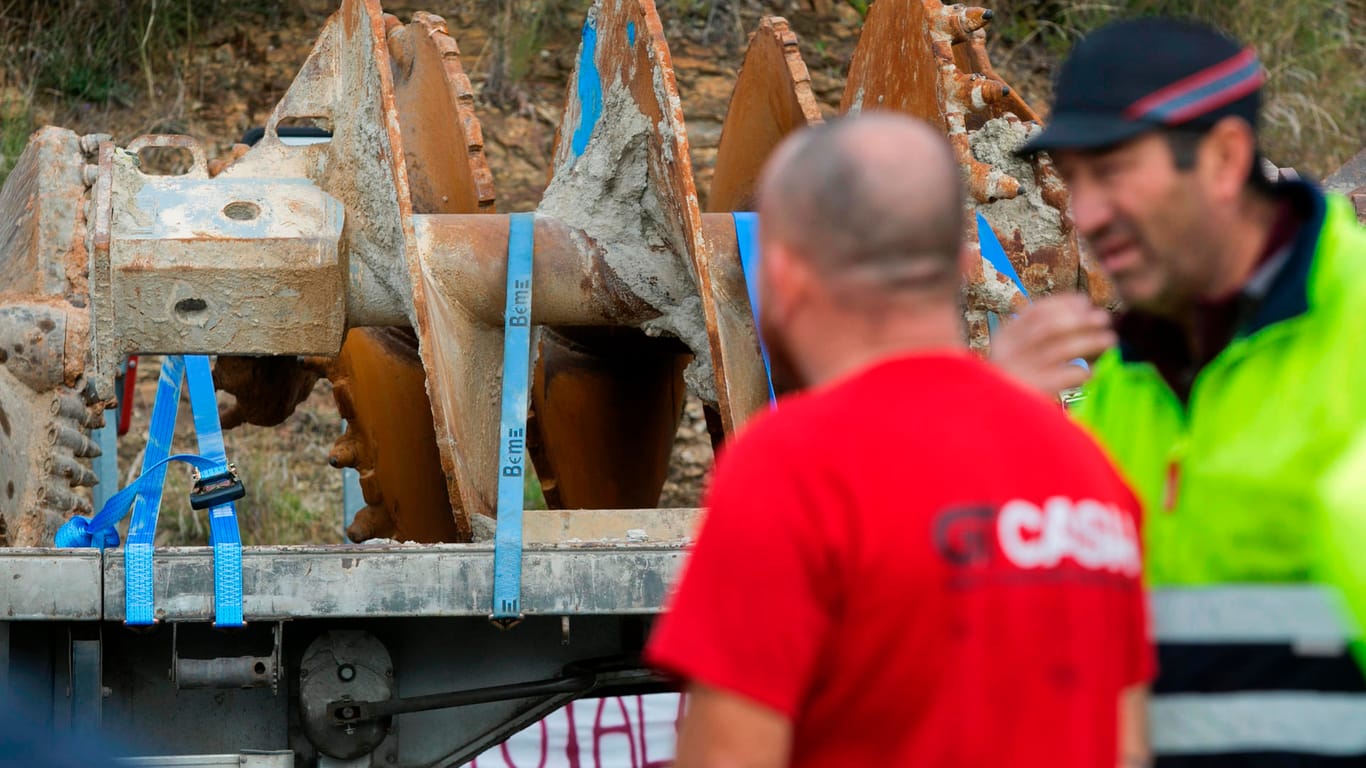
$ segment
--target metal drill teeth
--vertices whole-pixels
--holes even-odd
[[[49,428],[48,438],[51,445],[69,449],[74,456],[81,458],[94,458],[103,454],[99,446],[79,431],[65,426],[55,425]]]
[[[376,0],[343,0],[252,149],[240,145],[211,165],[189,137],[141,137],[121,151],[104,137],[50,129],[35,135],[1,194],[0,275],[0,483],[0,516],[11,544],[50,541],[52,522],[84,503],[72,491],[94,477],[77,459],[100,455],[84,432],[100,424],[121,355],[149,350],[219,354],[218,381],[239,400],[224,422],[277,423],[307,395],[319,370],[327,374],[347,429],[328,457],[333,466],[357,469],[367,504],[349,530],[351,537],[456,542],[485,534],[494,514],[508,218],[494,214],[495,194],[472,90],[445,20],[420,11],[407,23],[384,13]],[[751,38],[722,129],[706,214],[699,209],[683,112],[662,25],[652,0],[598,0],[589,11],[554,151],[554,175],[534,218],[533,372],[526,443],[552,505],[599,508],[655,505],[686,391],[700,396],[721,439],[767,405],[767,386],[729,212],[753,208],[758,171],[784,135],[823,118],[794,33],[781,17],[764,18]],[[1046,157],[1021,161],[1011,151],[1038,127],[1035,112],[992,70],[984,41],[990,10],[931,0],[878,0],[871,8],[852,60],[839,111],[897,110],[942,128],[963,170],[973,209],[990,223],[1029,294],[1080,286],[1105,303],[1110,289],[1075,239],[1063,185]],[[127,189],[193,190],[219,210],[248,193],[271,216],[274,203],[319,201],[305,231],[340,268],[309,273],[333,287],[311,295],[326,312],[296,328],[293,303],[236,334],[217,307],[241,305],[179,296],[174,321],[125,327],[145,292],[130,282],[150,276],[181,286],[174,258],[147,269],[146,231],[128,224],[144,212]],[[990,316],[1019,310],[1027,299],[1008,278],[980,259],[973,264],[966,293],[966,318],[973,347],[986,348]],[[197,163],[184,182],[142,176],[130,154],[145,145],[189,148]],[[276,134],[281,123],[325,120],[330,140],[307,146],[286,145]],[[976,247],[975,215],[965,216],[965,240]],[[319,284],[297,278],[290,284],[316,291]]]
[[[386,507],[379,504],[370,504],[357,511],[352,523],[346,529],[347,536],[352,541],[360,542],[380,538],[396,538],[404,540]]]
[[[50,458],[44,469],[52,477],[66,479],[70,487],[94,487],[98,482],[98,477],[88,468],[73,460],[58,455]]]
[[[59,416],[71,423],[78,424],[87,430],[102,427],[104,423],[103,409],[86,405],[86,398],[69,391],[53,398],[50,412],[51,416]]]
[[[329,454],[328,461],[329,465],[335,468],[353,468],[357,466],[359,459],[357,448],[357,441],[344,436],[337,440]]]
[[[1008,85],[998,80],[994,80],[980,74],[966,75],[956,72],[951,82],[953,93],[952,98],[971,109],[975,113],[981,113],[991,106],[1003,102],[1011,91]]]
[[[994,17],[994,12],[988,9],[957,4],[943,7],[943,12],[932,16],[936,30],[951,37],[954,43],[965,42],[971,38],[972,34],[986,27]]]
[[[39,490],[38,501],[45,508],[60,515],[79,514],[89,515],[91,511],[90,503],[82,497],[69,491],[67,488],[48,483]]]

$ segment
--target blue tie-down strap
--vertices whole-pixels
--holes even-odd
[[[54,538],[54,546],[71,548],[92,547],[108,548],[119,546],[119,537],[115,527],[133,506],[135,499],[145,499],[155,503],[160,501],[161,487],[153,482],[158,476],[164,478],[165,470],[168,465],[176,462],[188,464],[196,470],[200,476],[215,476],[225,469],[221,463],[196,454],[177,454],[165,458],[150,467],[147,472],[109,499],[99,512],[90,518],[75,516],[60,527]]]
[[[214,549],[215,627],[239,627],[243,625],[241,554],[241,540],[234,502],[245,494],[245,490],[236,474],[235,467],[227,461],[210,365],[207,356],[191,356],[186,358],[186,373],[194,422],[200,454],[216,463],[211,471],[199,473],[190,501],[193,509],[209,509],[210,542]]]
[[[494,562],[494,585],[491,621],[505,630],[520,622],[522,614],[520,602],[522,560],[526,429],[530,350],[530,329],[534,239],[534,214],[520,213],[511,215],[508,252],[501,418],[499,436],[499,470]]]
[[[169,356],[162,359],[157,394],[154,403],[141,476],[148,478],[149,491],[134,497],[125,552],[125,623],[132,626],[150,626],[155,622],[153,590],[154,584],[153,551],[163,491],[166,466],[157,464],[169,456],[180,397],[180,390],[185,368],[185,357]]]
[[[989,223],[981,213],[977,213],[976,217],[980,254],[999,273],[1008,277],[1025,298],[1032,301],[1022,280],[1008,257]],[[994,333],[998,324],[998,320],[993,312],[988,318],[989,331]],[[1070,363],[1089,371],[1089,366],[1083,358],[1077,358]]]
[[[764,364],[771,405],[777,401],[772,378],[770,358],[763,339],[759,332],[760,325],[759,318],[758,269],[760,251],[758,214],[751,212],[734,212],[733,218],[742,270],[751,307],[755,330],[759,341],[761,356]]]
[[[234,467],[226,461],[208,358],[203,356],[168,356],[163,362],[141,475],[130,485],[117,493],[91,518],[75,517],[58,530],[54,543],[60,547],[118,546],[117,524],[131,509],[132,515],[125,555],[125,623],[135,626],[154,624],[153,577],[153,554],[155,534],[167,466],[174,461],[189,464],[196,473],[190,502],[193,509],[209,508],[211,542],[214,547],[215,589],[215,625],[230,628],[243,625],[241,598],[241,548],[233,501],[245,494]],[[173,435],[182,375],[187,375],[201,454],[168,455]]]

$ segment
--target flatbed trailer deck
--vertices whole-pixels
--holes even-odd
[[[596,511],[554,512],[529,512],[523,574],[524,621],[507,631],[488,622],[493,590],[492,544],[403,544],[243,548],[244,629],[214,630],[212,548],[161,548],[154,553],[156,627],[125,627],[123,550],[6,549],[0,557],[0,684],[55,733],[104,740],[143,755],[175,756],[171,764],[144,757],[138,764],[217,765],[232,755],[246,765],[444,766],[459,765],[577,697],[668,689],[669,683],[640,668],[639,651],[685,556],[686,533],[696,520],[696,510]],[[341,723],[333,705],[343,701],[367,706],[399,700],[420,710]],[[613,527],[625,536],[584,540],[574,533],[600,533]]]

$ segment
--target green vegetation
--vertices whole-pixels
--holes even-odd
[[[571,0],[480,0],[481,8],[493,26],[489,40],[488,66],[482,92],[483,98],[492,103],[505,106],[525,107],[526,95],[521,86],[531,73],[541,51],[550,39],[564,39],[581,24],[587,4]]]
[[[1214,25],[1256,48],[1269,73],[1262,139],[1269,157],[1281,165],[1291,165],[1318,174],[1329,173],[1358,150],[1366,134],[1366,85],[1366,0],[1297,0],[1114,0],[1082,3],[1063,0],[1004,0],[987,4],[1001,12],[992,30],[1003,37],[1001,47],[1042,46],[1053,56],[1061,56],[1084,33],[1116,18],[1158,14],[1197,19]]]
[[[130,106],[136,98],[181,102],[194,40],[211,24],[249,19],[257,26],[291,12],[298,0],[134,0],[118,3],[95,0],[10,0],[0,4],[0,184],[11,168],[17,153],[11,151],[15,135],[26,137],[41,122],[66,122],[65,116],[113,106]]]
[[[273,454],[242,452],[233,456],[241,468],[243,480],[247,487],[247,495],[235,504],[243,543],[247,545],[281,545],[335,543],[343,541],[340,491],[334,504],[322,509],[310,509],[297,490],[299,482],[290,471],[292,457],[284,453]],[[188,471],[178,471],[181,465],[175,465],[167,474],[158,528],[158,545],[203,546],[209,543],[208,511],[192,510],[187,501],[191,483]]]
[[[1265,119],[1265,145],[1272,159],[1318,173],[1330,172],[1358,148],[1366,129],[1366,9],[1366,0],[1071,0],[989,0],[985,4],[999,12],[991,34],[1000,38],[998,49],[1037,48],[1048,61],[1056,61],[1085,32],[1114,18],[1159,13],[1198,18],[1219,26],[1257,47],[1270,73]],[[43,117],[98,107],[129,104],[137,97],[171,99],[172,85],[182,82],[190,67],[190,46],[209,24],[239,19],[251,21],[245,28],[266,29],[269,20],[304,12],[302,0],[131,0],[127,2],[12,0],[0,7],[0,180],[14,161],[14,146],[35,127],[36,105],[48,105]],[[499,104],[526,100],[520,87],[546,44],[576,31],[588,0],[478,0],[495,23],[484,88],[485,97]],[[741,0],[658,0],[667,17],[688,19],[741,11]],[[868,0],[845,0],[862,15]]]
[[[24,148],[33,128],[32,121],[26,109],[19,110],[13,115],[5,113],[0,106],[0,185],[4,181]]]

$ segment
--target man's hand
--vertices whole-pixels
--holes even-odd
[[[751,700],[727,691],[693,683],[688,689],[688,705],[679,733],[675,768],[781,768],[789,763],[792,735],[791,723],[781,714]]]
[[[1091,361],[1117,342],[1108,312],[1092,305],[1086,296],[1079,294],[1053,294],[1039,299],[1025,309],[1015,318],[1003,323],[991,341],[990,359],[1002,370],[1025,385],[1055,397],[1063,390],[1082,385],[1090,373],[1072,362],[1079,358]]]

